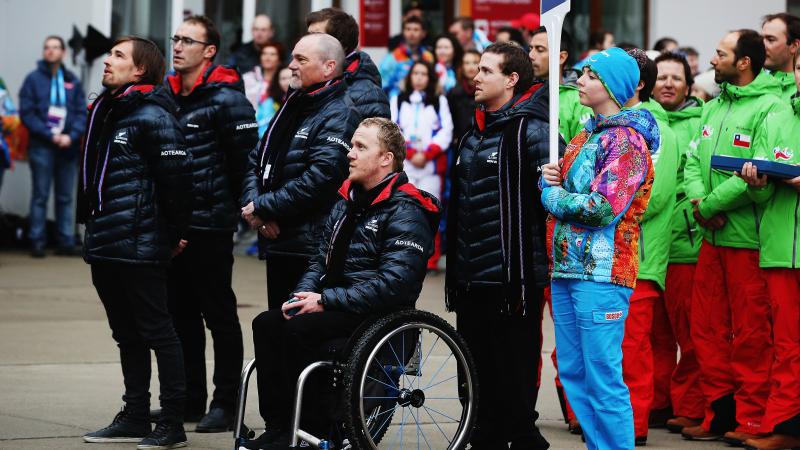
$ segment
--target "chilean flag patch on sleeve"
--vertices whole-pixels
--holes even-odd
[[[751,142],[751,136],[743,134],[735,133],[733,139],[733,146],[744,148],[750,148]]]

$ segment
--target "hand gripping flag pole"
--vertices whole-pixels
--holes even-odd
[[[545,27],[548,40],[549,66],[549,145],[550,163],[558,162],[559,104],[560,69],[559,65],[560,59],[561,33],[565,16],[570,10],[571,0],[541,0],[540,7],[540,23]]]

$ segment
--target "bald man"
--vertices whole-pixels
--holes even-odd
[[[268,303],[269,309],[275,309],[291,297],[300,278],[308,267],[309,260],[320,244],[324,223],[336,198],[336,192],[347,176],[349,142],[360,121],[360,116],[347,95],[347,85],[343,80],[344,52],[338,40],[329,35],[320,33],[304,36],[294,48],[290,65],[292,76],[286,101],[251,154],[241,216],[255,229],[259,231],[260,257],[266,260]]]
[[[240,73],[245,73],[250,71],[259,64],[261,49],[268,43],[273,42],[274,35],[274,31],[271,18],[265,14],[259,14],[254,18],[251,30],[253,40],[238,46],[229,59],[228,64],[237,68]]]

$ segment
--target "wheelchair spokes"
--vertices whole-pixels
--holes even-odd
[[[379,341],[368,357],[365,373],[361,380],[361,409],[367,442],[375,449],[402,449],[408,446],[416,448],[459,448],[454,443],[455,438],[464,435],[458,431],[471,412],[470,389],[465,392],[459,385],[459,374],[464,374],[467,361],[463,353],[456,343],[439,328],[425,323],[413,323],[399,327]]]

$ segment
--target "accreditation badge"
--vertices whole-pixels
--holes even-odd
[[[47,119],[47,125],[48,127],[54,135],[61,134],[64,129],[66,120],[67,112],[66,107],[62,106],[57,106],[51,105],[48,110]]]

